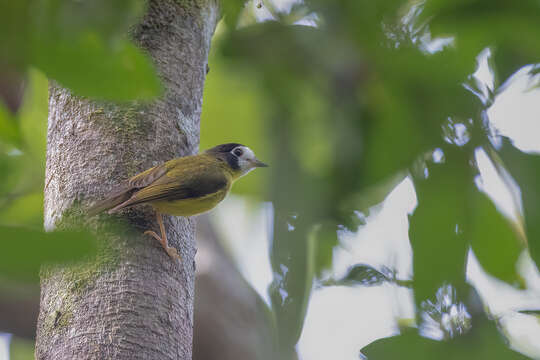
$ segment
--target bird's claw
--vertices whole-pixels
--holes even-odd
[[[160,242],[160,243],[164,249],[171,258],[172,260],[177,259],[180,261],[182,260],[176,249],[174,247],[170,247],[164,243],[163,239],[153,231],[152,230],[148,230],[144,232],[144,235],[149,235],[153,237]]]
[[[173,247],[170,247],[166,248],[166,250],[167,254],[173,259],[178,259],[180,261],[182,260],[180,255],[178,254],[177,250]]]

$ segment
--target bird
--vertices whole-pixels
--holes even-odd
[[[187,217],[197,215],[209,211],[221,202],[229,192],[234,182],[241,177],[258,167],[268,167],[268,165],[260,161],[249,147],[238,143],[226,143],[211,148],[199,154],[176,158],[148,169],[130,178],[119,185],[103,199],[89,208],[88,215],[93,216],[104,211],[114,213],[122,209],[141,204],[149,204],[154,208],[161,235],[151,230],[144,231],[144,235],[149,235],[159,241],[166,252],[173,259],[181,259],[176,249],[169,246],[163,221],[162,214]]]

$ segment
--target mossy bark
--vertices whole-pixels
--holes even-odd
[[[155,240],[142,234],[145,229],[157,227],[151,209],[143,207],[127,210],[112,219],[125,225],[120,232],[108,226],[109,216],[103,215],[90,219],[84,216],[84,209],[124,179],[140,171],[169,159],[197,152],[203,89],[210,41],[219,15],[217,0],[150,0],[147,13],[132,33],[134,40],[152,56],[165,86],[165,96],[150,104],[113,105],[79,98],[54,83],[50,85],[47,159],[45,193],[45,226],[49,229],[82,221],[96,229],[102,249],[97,259],[72,267],[48,269],[42,273],[40,311],[37,330],[36,359],[191,359],[193,330],[194,268],[194,221],[184,218],[166,217],[165,222],[170,243],[178,249],[183,259],[181,263],[171,260]]]

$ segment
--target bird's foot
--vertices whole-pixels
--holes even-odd
[[[180,255],[178,253],[176,248],[172,247],[167,247],[165,249],[168,255],[173,259],[177,259],[180,261],[182,261],[182,259]]]
[[[176,249],[173,247],[168,246],[168,245],[156,232],[149,230],[144,232],[145,235],[149,235],[153,237],[160,242],[160,243],[169,256],[174,260],[175,259],[182,260]]]

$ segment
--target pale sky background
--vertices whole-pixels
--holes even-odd
[[[0,360],[9,360],[9,347],[11,336],[10,334],[0,333]]]

